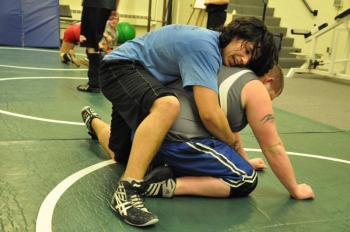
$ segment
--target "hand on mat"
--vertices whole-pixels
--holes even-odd
[[[260,158],[254,158],[252,159],[251,159],[247,162],[251,163],[249,164],[255,169],[253,170],[262,171],[267,167],[264,160]]]
[[[291,193],[291,197],[297,200],[300,200],[311,199],[315,198],[315,195],[310,185],[306,184],[298,184],[296,189]]]
[[[77,67],[80,67],[80,63],[78,58],[76,56],[74,50],[70,50],[69,52],[71,59],[72,63]]]

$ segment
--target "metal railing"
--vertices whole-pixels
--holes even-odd
[[[302,0],[304,4],[312,15],[315,16],[317,16],[318,12],[318,10],[312,10],[312,9],[306,0]]]
[[[268,4],[268,0],[263,0],[263,9],[262,20],[264,23],[266,14]]]

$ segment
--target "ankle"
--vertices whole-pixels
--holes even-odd
[[[101,119],[97,117],[93,117],[95,118],[92,118],[91,123],[91,127],[94,131],[98,131],[98,123]]]

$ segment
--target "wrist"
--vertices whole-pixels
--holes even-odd
[[[295,198],[297,195],[298,189],[298,185],[296,184],[288,188],[288,190],[292,198]]]

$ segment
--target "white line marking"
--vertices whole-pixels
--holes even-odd
[[[18,69],[22,69],[37,70],[41,70],[58,71],[86,71],[89,69],[82,69],[78,68],[72,69],[54,68],[47,68],[31,67],[20,66],[4,65],[0,65],[0,67],[11,68]]]
[[[116,162],[113,160],[107,160],[109,161],[104,161],[88,167],[77,172],[73,174],[64,180],[55,187],[47,196],[40,207],[39,212],[37,217],[36,228],[36,232],[52,232],[52,218],[55,206],[58,201],[65,191],[72,185],[77,181],[86,175],[108,165],[114,164]]]
[[[91,166],[81,170],[73,174],[65,179],[52,190],[47,196],[44,200],[39,210],[36,222],[36,232],[52,232],[52,220],[54,209],[58,201],[65,191],[70,187],[77,181],[88,174],[108,165],[116,163],[114,160],[107,160],[109,161],[104,161]],[[326,160],[343,163],[350,164],[350,161],[330,157],[315,155],[301,153],[291,152],[287,152],[288,154],[293,155],[311,158],[321,159]],[[257,152],[261,152],[261,149],[246,148],[245,151]]]
[[[324,156],[315,155],[302,153],[292,152],[286,152],[290,155],[295,156],[307,157],[310,158],[321,159],[331,161],[343,163],[348,164],[350,164],[350,161],[341,159],[335,158]],[[245,148],[246,151],[258,152],[262,152],[261,149],[259,149]]]
[[[15,50],[30,51],[46,52],[53,53],[59,53],[59,50],[53,50],[37,49],[29,48],[13,47],[0,47],[1,50]]]
[[[85,126],[85,124],[80,122],[76,122],[59,120],[49,119],[45,118],[37,117],[21,114],[13,113],[14,112],[5,111],[0,109],[0,114],[3,114],[16,117],[23,118],[27,119],[40,121],[53,123],[64,124],[77,125],[81,126]],[[77,79],[86,79],[88,78],[74,77],[16,77],[14,78],[0,78],[0,81],[22,80],[44,79],[70,79],[68,80]]]
[[[0,78],[0,81],[4,81],[19,80],[25,80],[42,79],[70,79],[68,80],[74,79],[78,80],[85,79],[85,80],[88,78],[78,77],[14,77],[12,78]]]
[[[0,114],[3,114],[16,117],[22,118],[39,121],[54,123],[61,124],[68,124],[73,125],[86,126],[84,125],[86,124],[82,123],[67,121],[59,120],[49,119],[37,117],[20,114],[14,113],[7,111],[0,110]]]
[[[51,50],[39,49],[29,48],[13,47],[1,47],[0,45],[0,50],[13,50],[30,51],[42,52],[55,53],[60,53],[60,51],[58,50]],[[77,55],[86,56],[86,54],[78,53],[75,54]]]

